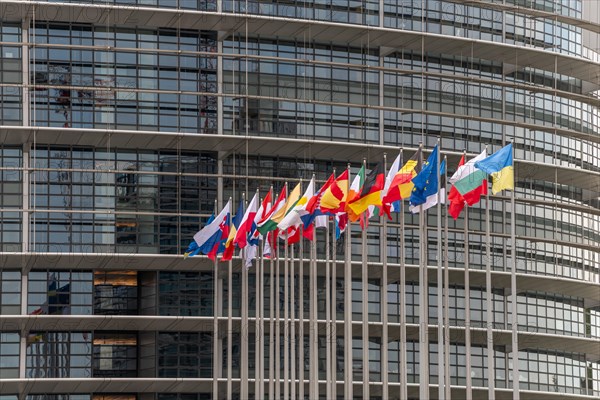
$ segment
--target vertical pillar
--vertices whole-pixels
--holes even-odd
[[[22,44],[21,53],[22,67],[22,126],[30,126],[31,122],[31,116],[30,112],[31,108],[30,97],[31,92],[29,86],[30,81],[29,44],[29,30],[30,20],[26,17],[22,22],[21,40]]]
[[[219,39],[217,45],[218,56],[217,57],[217,133],[222,135],[224,130],[223,127],[224,116],[223,103],[223,90],[224,86],[223,81],[223,43],[221,38],[221,34],[219,34]],[[221,8],[222,1],[217,2],[219,8]]]

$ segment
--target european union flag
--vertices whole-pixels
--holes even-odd
[[[409,200],[412,206],[416,206],[426,203],[427,197],[437,193],[438,189],[439,170],[438,167],[438,146],[436,145],[423,167],[420,173],[413,178],[412,180],[414,187]]]

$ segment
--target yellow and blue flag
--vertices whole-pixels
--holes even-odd
[[[481,161],[475,163],[475,167],[492,176],[492,192],[495,194],[503,190],[514,190],[514,179],[513,156],[513,148],[512,143],[510,143],[497,152]]]

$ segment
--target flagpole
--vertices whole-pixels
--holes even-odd
[[[352,286],[351,245],[351,221],[348,219],[345,238],[345,261],[344,284],[344,346],[345,350],[344,355],[344,399],[353,399],[353,376],[352,369],[353,365],[352,358],[352,298],[351,300]],[[350,176],[349,174],[347,193],[349,193]],[[350,170],[349,163],[347,169]]]
[[[333,399],[337,398],[337,310],[336,306],[337,302],[337,277],[336,279],[337,271],[337,239],[336,230],[337,230],[335,216],[333,217],[332,242],[332,274],[331,279],[332,283],[331,304],[332,327],[331,338],[332,344],[329,356],[330,363],[328,365],[329,369],[331,369],[332,379],[332,389],[331,398]]]
[[[298,295],[299,299],[299,313],[298,345],[299,347],[298,354],[299,362],[298,360],[299,370],[298,374],[299,376],[299,383],[298,398],[303,399],[304,397],[304,324],[304,249],[303,240],[300,240],[299,247],[299,291]]]
[[[361,234],[361,253],[362,272],[361,276],[362,308],[362,318],[363,322],[362,327],[362,379],[363,383],[362,388],[362,395],[364,399],[370,399],[369,390],[369,336],[368,313],[368,269],[366,252],[367,254],[367,234],[369,214],[368,207],[362,215],[364,222]],[[363,158],[363,164],[366,172],[366,158]]]
[[[326,361],[325,365],[326,373],[326,398],[331,399],[332,397],[332,369],[327,367],[331,354],[331,337],[332,333],[331,318],[331,288],[332,286],[330,280],[331,275],[330,270],[331,269],[330,254],[329,221],[327,222],[326,229],[326,244],[325,252],[326,256],[325,275],[325,307],[326,317],[325,315],[326,323]],[[316,241],[316,226],[313,231],[315,231],[313,239]],[[335,177],[335,168],[333,173]]]
[[[290,269],[290,342],[290,364],[291,374],[290,378],[291,382],[290,395],[292,400],[296,398],[296,370],[297,366],[296,361],[296,345],[295,312],[295,270],[294,253],[295,247],[293,243],[291,246]],[[300,231],[300,241],[302,241],[302,231]],[[297,228],[302,230],[302,227]]]
[[[241,310],[240,349],[240,364],[241,368],[240,375],[240,394],[242,398],[247,398],[249,390],[248,379],[248,348],[249,341],[248,306],[248,301],[243,299],[248,299],[248,275],[247,270],[243,265],[245,257],[242,256],[241,281],[241,300],[240,304]],[[246,209],[248,205],[245,191],[242,194],[242,201]],[[244,250],[242,249],[241,253],[243,254]]]
[[[382,313],[382,335],[381,368],[382,390],[382,400],[388,400],[389,395],[388,386],[388,298],[387,294],[388,280],[387,262],[388,254],[388,243],[387,238],[388,234],[387,227],[387,213],[382,214],[383,222],[382,245],[383,251],[380,252],[382,259],[382,280],[380,296],[382,304],[381,315]],[[387,166],[387,154],[384,152],[384,176],[387,176],[386,172]],[[382,209],[385,207],[382,203]]]
[[[451,399],[451,386],[450,363],[450,333],[449,310],[449,289],[450,291],[449,274],[448,245],[448,208],[450,203],[448,200],[448,168],[447,157],[444,156],[445,165],[444,174],[444,183],[445,187],[444,194],[445,203],[444,226],[444,245],[443,249],[444,273],[444,324],[445,328],[444,333],[444,360],[446,384],[445,389],[446,389],[445,398],[449,400]]]
[[[227,397],[231,399],[232,393],[232,352],[233,348],[232,343],[232,295],[233,292],[232,287],[232,260],[228,260],[228,302],[227,325]]]
[[[226,382],[227,397],[231,399],[232,391],[232,262],[230,259],[228,262],[228,297],[227,320],[227,384]],[[229,201],[231,202],[232,198],[230,197]],[[216,260],[217,255],[215,255]]]
[[[429,349],[428,320],[428,277],[427,266],[428,262],[427,257],[427,230],[425,224],[425,219],[422,205],[419,205],[419,220],[420,242],[420,255],[419,259],[420,263],[419,267],[420,273],[419,310],[420,338],[419,349],[420,399],[429,399]],[[422,151],[420,154],[420,163],[422,166]],[[421,142],[419,146],[422,150],[423,145]]]
[[[281,343],[280,306],[280,265],[279,248],[278,235],[274,233],[273,236],[274,248],[273,250],[276,256],[275,263],[275,277],[276,281],[275,288],[276,295],[275,304],[275,324],[276,322],[275,331],[275,398],[279,400],[281,397]],[[287,181],[282,189],[286,191],[286,200],[289,195]],[[272,231],[277,233],[277,230]],[[287,246],[285,248],[287,252]]]
[[[318,399],[319,395],[318,378],[318,352],[317,317],[317,291],[316,246],[316,242],[314,239],[311,243],[311,256],[309,278],[310,276],[310,329],[309,336],[310,344],[309,348],[310,354],[310,399]]]
[[[257,358],[256,366],[257,370],[256,379],[257,384],[255,389],[256,397],[261,399],[265,399],[264,390],[264,308],[264,259],[263,255],[264,247],[264,242],[261,241],[262,248],[259,247],[260,253],[260,257],[256,263],[257,267],[256,271],[257,275],[256,279],[257,283],[257,306],[256,317],[258,322],[256,330],[256,336],[258,339],[256,343],[256,352]]]
[[[470,309],[470,273],[469,244],[470,239],[469,234],[469,207],[464,208],[465,213],[464,220],[464,262],[465,300],[465,347],[466,351],[465,354],[467,362],[466,363],[466,400],[472,400],[472,389],[471,366],[471,332]]]
[[[284,319],[283,332],[284,336],[283,349],[284,353],[283,358],[283,366],[284,377],[283,382],[284,386],[283,391],[283,396],[284,400],[289,400],[289,383],[290,385],[289,376],[290,365],[289,352],[290,342],[289,298],[289,245],[288,228],[286,228],[284,233],[285,237],[284,244]]]
[[[219,293],[222,293],[219,289],[218,268],[218,261],[216,257],[213,263],[214,268],[213,297],[213,311],[214,315],[213,324],[213,354],[223,354],[219,350],[219,344],[218,337],[219,339],[218,319],[220,312],[220,298]],[[213,391],[215,398],[218,398],[218,379],[221,375],[222,371],[219,367],[219,362],[217,362],[215,357],[213,364]],[[214,200],[214,215],[218,216],[217,199]]]
[[[400,221],[400,242],[398,249],[400,252],[400,311],[400,368],[400,399],[408,399],[407,388],[407,350],[406,327],[406,272],[405,268],[406,266],[405,257],[406,253],[405,232],[405,208],[403,200],[401,198],[400,203],[399,217]],[[403,148],[400,149],[402,160],[403,163]]]
[[[275,363],[275,332],[274,319],[275,287],[275,281],[274,269],[275,263],[274,256],[275,258],[274,244],[270,244],[271,248],[271,253],[269,262],[270,270],[270,281],[269,290],[270,294],[269,311],[269,381],[269,400],[275,400],[274,385]],[[268,232],[265,237],[267,241],[273,237],[274,235]]]
[[[513,260],[511,272],[511,310],[513,326],[512,327],[512,358],[513,370],[512,374],[513,382],[513,400],[520,400],[519,388],[520,390],[519,360],[518,351],[519,347],[518,338],[518,324],[517,317],[518,313],[517,304],[517,282],[516,278],[517,268],[517,258],[516,254],[517,250],[516,237],[516,210],[515,201],[516,179],[516,170],[514,176],[515,185],[511,191],[511,234],[512,260]]]
[[[485,220],[486,224],[486,306],[487,310],[486,315],[487,352],[488,387],[488,398],[494,398],[494,386],[495,372],[493,342],[493,331],[492,327],[493,323],[493,306],[491,292],[491,245],[490,222],[490,208],[489,191],[486,191],[486,198]]]
[[[441,204],[442,199],[441,190],[441,177],[439,171],[440,166],[441,148],[440,138],[437,142],[438,149],[436,164],[437,170],[433,172],[437,175],[437,213],[436,217],[437,233],[437,311],[438,329],[437,333],[438,347],[438,396],[440,400],[445,400],[445,384],[444,351],[444,341],[443,306],[443,264],[442,259],[443,255],[442,250],[442,228],[441,213],[442,209]]]

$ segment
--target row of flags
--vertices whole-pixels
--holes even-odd
[[[272,187],[261,202],[258,190],[244,211],[244,200],[240,201],[235,217],[231,217],[231,198],[216,217],[211,216],[204,228],[197,233],[185,253],[185,257],[204,254],[214,261],[221,254],[221,261],[231,260],[237,246],[248,268],[256,257],[259,241],[264,240],[263,257],[270,258],[278,240],[284,240],[289,244],[297,243],[303,237],[312,241],[315,236],[315,229],[327,226],[329,220],[335,221],[336,235],[338,239],[349,223],[359,221],[363,230],[371,217],[385,214],[391,220],[391,212],[400,212],[402,201],[409,200],[409,210],[413,213],[423,212],[439,203],[445,204],[448,200],[448,213],[456,220],[466,205],[471,206],[479,202],[482,196],[488,194],[488,180],[491,176],[493,194],[514,188],[513,148],[511,143],[489,157],[486,150],[467,162],[464,153],[456,171],[448,180],[451,186],[446,197],[446,157],[440,163],[440,153],[437,145],[423,164],[422,147],[404,164],[401,151],[385,176],[383,164],[379,164],[367,174],[364,164],[351,182],[349,168],[336,177],[333,173],[319,190],[315,190],[315,180],[314,175],[302,195],[300,182],[288,193],[287,182],[274,203]]]

